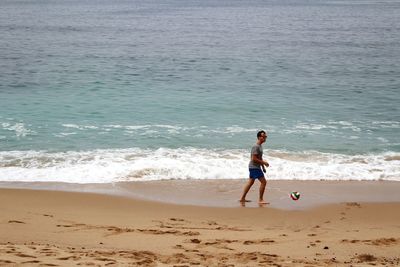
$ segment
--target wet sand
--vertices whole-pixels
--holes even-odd
[[[244,208],[232,200],[232,207],[220,207],[180,205],[148,201],[137,198],[88,193],[19,189],[0,189],[0,266],[11,266],[234,266],[366,266],[370,265],[387,266],[398,266],[400,262],[399,254],[400,240],[400,201],[377,201],[373,203],[362,201],[341,201],[347,194],[339,185],[335,195],[345,194],[334,199],[336,203],[319,206],[308,205],[300,209],[264,207]],[[398,187],[398,183],[386,183],[381,187],[356,182],[351,195],[366,194],[365,190],[369,189],[377,194],[390,195]],[[309,194],[306,189],[315,188],[315,183],[304,182],[302,198],[297,202],[306,201]],[[221,187],[215,187],[203,196],[213,199],[214,191],[231,192],[224,187],[230,185],[226,183]],[[122,195],[127,189],[125,184],[116,190]],[[150,192],[136,184],[136,189],[144,194]],[[248,198],[256,197],[256,187]],[[287,190],[280,185],[285,195]],[[330,185],[333,193],[336,186]],[[167,187],[168,183],[162,183],[163,187]],[[321,187],[328,187],[324,182]],[[186,189],[186,194],[193,193]],[[271,181],[271,191],[274,185]]]
[[[36,189],[106,194],[173,204],[218,207],[228,207],[232,208],[240,206],[239,199],[247,179],[225,179],[223,180],[179,180],[123,182],[111,184],[79,184],[57,183],[0,183],[0,188]],[[273,180],[268,182],[265,194],[265,200],[271,204],[267,207],[289,210],[306,209],[322,205],[346,202],[400,202],[400,182],[386,181],[304,181],[282,180]],[[256,181],[249,193],[247,198],[253,202],[246,203],[246,207],[258,207],[258,193],[259,183]],[[298,191],[301,195],[299,201],[293,201],[289,196],[292,191]]]

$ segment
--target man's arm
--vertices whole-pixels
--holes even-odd
[[[253,154],[252,157],[252,161],[253,161],[259,164],[263,167],[265,166],[268,167],[269,165],[269,163],[268,162],[263,160],[257,157],[259,156],[257,154]]]

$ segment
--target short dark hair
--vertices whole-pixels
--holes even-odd
[[[257,134],[257,138],[259,138],[261,135],[262,134],[266,135],[266,132],[264,130],[260,130]]]

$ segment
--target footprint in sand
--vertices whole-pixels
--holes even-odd
[[[350,243],[354,244],[359,243],[361,242],[369,245],[382,246],[386,246],[395,245],[399,243],[400,243],[400,239],[392,238],[378,238],[380,239],[368,240],[350,240],[344,239],[340,241],[343,243]]]
[[[394,245],[399,243],[399,239],[393,238],[379,238],[381,239],[376,239],[371,241],[371,244],[373,245],[382,246],[380,245],[385,245],[389,246],[390,245]]]
[[[68,256],[64,257],[56,258],[59,260],[65,261],[70,260],[80,260],[81,258],[82,257],[74,256]]]
[[[31,260],[33,261],[28,261],[22,262],[23,264],[34,263],[39,263],[42,261],[35,260]]]
[[[19,253],[14,254],[19,257],[28,258],[37,258],[37,257],[29,255],[22,253],[19,252]]]
[[[266,238],[267,239],[253,240],[247,240],[242,243],[245,245],[249,245],[260,244],[275,243],[275,240],[270,239]]]
[[[0,265],[5,264],[15,264],[15,262],[8,260],[1,260],[0,258]]]
[[[350,207],[356,207],[361,208],[361,204],[360,204],[356,202],[349,202],[345,204],[347,205],[345,206]]]
[[[174,221],[184,222],[186,220],[179,218],[169,218],[169,220]]]
[[[341,242],[344,243],[358,243],[362,241],[358,240],[354,240],[342,239]]]
[[[378,259],[374,256],[370,254],[360,254],[362,255],[358,255],[357,258],[359,261],[360,262],[362,263],[367,262],[372,262],[377,260]]]
[[[214,247],[219,249],[223,249],[232,251],[235,250],[229,247],[228,248],[228,244],[239,242],[238,240],[220,239],[211,240],[203,241],[197,239],[194,239],[185,241],[187,243],[196,244],[196,250],[200,248],[210,247]],[[194,252],[194,250],[191,250],[191,252]]]
[[[136,230],[142,233],[158,235],[166,234],[170,234],[178,236],[196,236],[201,234],[199,232],[189,231],[184,231],[184,232],[176,230],[171,230],[165,231],[153,229],[138,229]]]
[[[27,224],[25,222],[16,220],[9,220],[8,223],[24,224]]]
[[[56,227],[62,227],[66,228],[77,227],[82,227],[87,225],[83,224],[67,224],[63,225],[59,224],[60,225],[56,225]]]

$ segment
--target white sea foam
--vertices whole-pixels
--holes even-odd
[[[388,143],[389,141],[385,138],[381,137],[377,137],[377,141],[378,140],[383,143]]]
[[[257,129],[251,129],[238,126],[232,126],[230,127],[226,127],[226,132],[233,133],[237,133],[252,132],[252,133],[257,132]]]
[[[300,123],[295,126],[295,129],[309,130],[313,130],[330,129],[337,129],[337,127],[333,126],[331,126],[320,124],[301,123]]]
[[[354,132],[361,132],[361,128],[355,125],[351,122],[343,121],[328,121],[327,124],[308,123],[302,122],[295,125],[294,129],[305,130],[316,131],[323,130],[327,130],[325,129],[332,131],[344,129],[350,130]]]
[[[1,125],[4,130],[13,131],[17,137],[24,137],[28,135],[32,135],[37,133],[36,132],[25,127],[25,124],[20,122],[16,123],[2,122]]]
[[[66,133],[62,132],[58,134],[53,134],[54,136],[63,138],[64,137],[72,135],[76,135],[78,133],[74,132],[70,132]]]
[[[358,136],[349,136],[348,138],[353,140],[361,138]]]
[[[61,124],[63,127],[82,131],[93,130],[100,134],[116,130],[120,130],[125,135],[139,135],[141,136],[161,134],[174,136],[179,135],[192,135],[199,137],[218,134],[238,135],[245,133],[253,133],[258,131],[258,129],[252,128],[246,128],[238,125],[234,125],[223,127],[199,126],[191,126],[191,127],[179,125],[157,124],[122,125],[118,124],[111,124],[95,126],[96,125],[88,125],[70,124]],[[330,120],[325,123],[307,122],[297,122],[293,124],[284,123],[279,127],[272,125],[261,127],[267,129],[269,133],[273,133],[277,132],[285,134],[300,134],[315,135],[328,134],[332,136],[344,136],[349,135],[353,136],[349,139],[359,139],[361,136],[355,136],[361,133],[372,135],[374,130],[389,128],[396,129],[400,127],[400,123],[395,121],[375,121],[371,122],[363,121],[338,121]],[[29,133],[35,132],[25,131],[21,127],[17,134],[22,137]],[[53,134],[58,137],[66,137],[63,133]],[[8,123],[6,126],[10,126]]]
[[[377,126],[381,128],[386,128],[399,129],[400,127],[400,122],[398,121],[374,121],[371,123],[375,126]]]
[[[79,129],[77,130],[98,129],[104,131],[109,131],[115,129],[124,130],[129,133],[142,133],[146,132],[150,133],[167,132],[173,134],[179,134],[187,132],[192,132],[209,133],[232,134],[244,133],[251,132],[256,132],[258,129],[245,128],[237,125],[235,125],[224,127],[219,127],[215,128],[207,126],[197,126],[189,127],[176,125],[158,124],[131,125],[110,124],[101,126],[86,125],[70,124],[62,124],[63,127],[68,128]]]
[[[121,181],[144,181],[168,179],[235,179],[246,178],[248,174],[247,166],[249,156],[247,150],[215,150],[192,148],[169,149],[164,147],[156,150],[137,149],[133,148],[120,150],[97,150],[81,152],[73,151],[61,153],[51,153],[44,151],[22,151],[0,152],[0,181],[51,182],[84,183],[111,183]],[[271,165],[267,173],[268,179],[311,180],[387,180],[400,181],[400,153],[386,153],[375,155],[348,155],[308,152],[299,153],[270,150],[266,152],[266,157]]]
[[[89,125],[84,125],[68,124],[62,124],[62,126],[68,128],[72,128],[81,130],[92,129],[98,129],[98,127],[97,126]]]
[[[330,120],[329,119],[328,124],[333,125],[338,125],[351,126],[353,125],[352,122],[344,121],[336,121]]]

